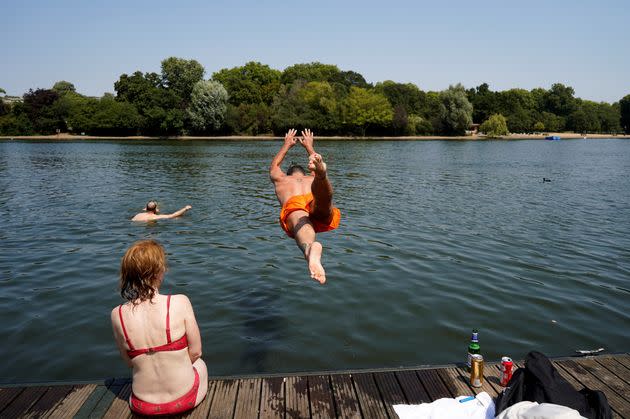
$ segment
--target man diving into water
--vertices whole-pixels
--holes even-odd
[[[284,144],[273,160],[270,167],[270,177],[274,185],[277,197],[282,207],[280,215],[280,225],[289,237],[293,237],[302,251],[307,262],[312,278],[323,284],[326,280],[325,271],[321,263],[322,245],[316,239],[316,233],[332,230],[338,227],[341,215],[339,210],[332,205],[333,188],[327,177],[326,165],[321,156],[315,152],[313,145],[313,133],[307,129],[302,132],[302,137],[296,137],[297,130],[292,129],[285,135]],[[307,175],[304,169],[298,165],[293,165],[288,169],[286,174],[282,172],[280,166],[287,153],[298,141],[307,151],[309,158],[308,168],[312,175]]]

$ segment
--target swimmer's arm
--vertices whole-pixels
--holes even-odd
[[[185,295],[180,296],[184,299],[185,324],[186,334],[188,345],[188,353],[192,363],[202,357],[202,343],[199,329],[190,300]]]
[[[308,155],[310,156],[315,153],[314,146],[314,136],[313,132],[308,129],[306,129],[302,131],[302,140],[300,141],[303,146],[306,150]]]
[[[286,176],[280,167],[287,153],[291,147],[285,142],[280,150],[276,155],[272,161],[270,166],[269,173],[271,180],[275,182]]]
[[[159,215],[156,216],[156,219],[169,219],[178,217],[182,215],[187,211],[192,208],[189,204],[183,208],[171,214]]]
[[[118,329],[116,326],[119,322],[118,309],[117,307],[112,310],[111,315],[111,320],[113,332],[120,355],[123,360],[129,368],[134,368],[130,358],[127,353],[127,350],[125,346],[125,340],[123,335],[119,333]]]
[[[275,182],[281,179],[286,176],[282,171],[280,166],[290,148],[296,144],[297,140],[295,136],[297,132],[295,129],[290,129],[285,136],[283,145],[272,161],[270,167],[269,173],[272,181]]]

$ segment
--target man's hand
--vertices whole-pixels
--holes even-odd
[[[298,131],[294,129],[290,129],[285,136],[284,143],[284,145],[290,148],[294,146],[298,140],[295,136],[297,132]]]
[[[187,205],[183,208],[185,208],[185,210],[189,210],[193,207],[191,205]]]
[[[301,143],[305,148],[306,149],[309,156],[314,153],[315,153],[314,148],[314,138],[313,132],[308,129],[306,129],[302,131],[302,136]]]

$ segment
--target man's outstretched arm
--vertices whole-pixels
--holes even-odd
[[[315,153],[314,146],[314,136],[313,132],[308,129],[306,129],[302,131],[302,135],[301,144],[303,145],[307,152],[309,156],[310,156]]]
[[[174,218],[178,217],[182,215],[187,211],[192,208],[189,204],[183,208],[175,212],[170,214],[160,215],[157,216],[157,219],[167,219]]]
[[[270,166],[269,173],[271,180],[275,182],[276,181],[285,176],[280,167],[284,158],[291,147],[295,144],[297,140],[294,135],[298,132],[294,129],[290,129],[285,136],[284,143],[279,151],[273,159]]]

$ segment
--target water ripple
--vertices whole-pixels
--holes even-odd
[[[446,363],[463,360],[470,328],[480,328],[483,353],[491,360],[508,353],[517,359],[533,348],[554,355],[568,355],[576,348],[601,347],[614,352],[628,351],[630,312],[626,309],[630,288],[630,185],[625,178],[630,169],[630,142],[617,140],[596,141],[538,142],[320,142],[317,149],[329,160],[329,175],[335,186],[335,202],[344,215],[340,229],[321,235],[329,281],[323,288],[310,279],[298,250],[277,225],[279,209],[266,169],[279,144],[271,142],[166,142],[156,141],[34,142],[0,142],[0,320],[7,345],[0,347],[0,381],[42,381],[128,375],[112,340],[109,313],[121,301],[116,288],[120,257],[134,240],[154,238],[166,245],[170,265],[164,291],[191,297],[202,333],[206,360],[212,374],[295,371]],[[191,203],[194,209],[179,219],[140,225],[127,221],[151,199],[157,199],[165,213]],[[288,159],[305,165],[307,157],[291,150]],[[541,183],[542,176],[554,179],[552,183]]]

